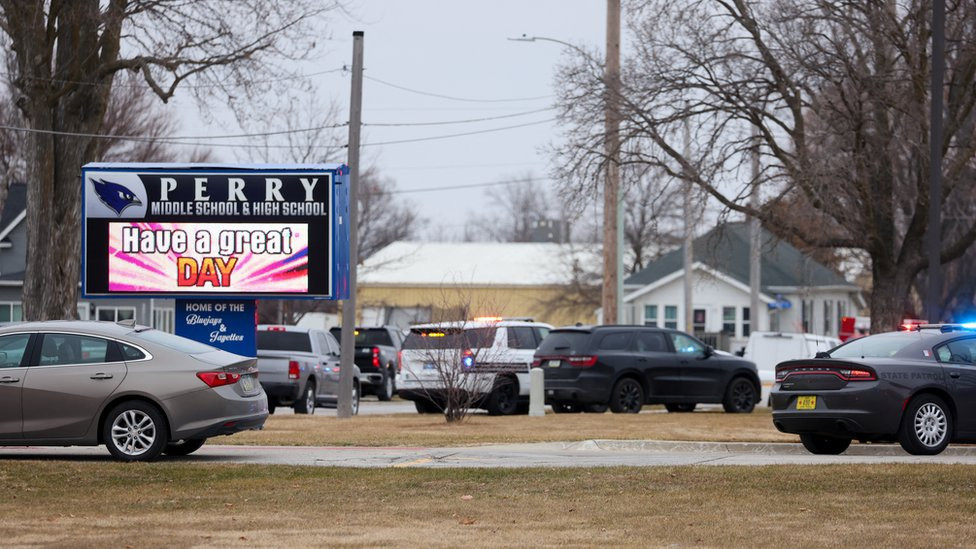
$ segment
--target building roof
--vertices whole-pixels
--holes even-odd
[[[806,255],[796,248],[763,229],[761,235],[761,292],[771,294],[775,292],[777,288],[822,287],[849,287],[853,292],[859,289],[848,281],[844,277]],[[744,284],[749,285],[749,228],[746,222],[722,224],[693,242],[694,261],[702,263]],[[645,286],[683,269],[683,246],[666,254],[643,269],[627,278],[624,283],[629,286]]]
[[[599,246],[546,243],[496,243],[474,242],[439,243],[398,241],[392,243],[367,259],[359,269],[358,280],[359,284],[436,286],[455,285],[544,286],[568,284],[572,281],[574,261],[584,271],[600,270]]]
[[[10,226],[13,222],[18,221],[18,217],[26,211],[27,197],[27,185],[23,183],[13,182],[9,185],[7,196],[3,205],[2,213],[0,211],[0,232],[5,236],[9,233],[8,229],[13,229]]]

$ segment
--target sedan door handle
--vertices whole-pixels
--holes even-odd
[[[961,378],[960,377],[960,373],[956,372],[950,372],[949,375],[951,377],[955,379]]]
[[[15,383],[20,381],[20,379],[15,377],[7,376],[3,376],[5,377],[0,378],[0,383]]]
[[[90,379],[97,380],[101,380],[112,379],[114,376],[111,374],[99,373],[94,374],[96,375],[90,376]]]

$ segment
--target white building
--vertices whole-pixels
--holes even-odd
[[[840,328],[840,317],[857,315],[865,305],[859,287],[847,281],[840,275],[767,232],[762,231],[760,300],[764,307],[757,315],[750,310],[749,261],[749,229],[746,223],[728,223],[720,226],[694,241],[693,248],[691,317],[694,333],[703,335],[720,349],[734,351],[743,348],[751,331],[805,332],[836,337]],[[688,312],[684,311],[683,247],[668,253],[624,281],[624,302],[635,323],[684,329]]]

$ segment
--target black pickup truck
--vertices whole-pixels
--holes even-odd
[[[363,394],[374,394],[382,401],[389,401],[396,393],[395,382],[398,364],[398,354],[402,346],[404,336],[401,330],[393,326],[381,326],[377,327],[356,327],[355,332],[355,348],[354,363],[359,367],[361,374],[361,382]],[[337,341],[341,341],[341,327],[333,327],[330,331]]]

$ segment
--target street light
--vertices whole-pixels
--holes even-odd
[[[607,176],[604,188],[603,273],[602,303],[603,323],[624,323],[622,302],[623,292],[623,264],[622,260],[623,238],[623,202],[620,190],[619,165],[619,122],[617,110],[617,101],[619,93],[619,10],[608,10],[608,62],[604,64],[604,81],[608,91],[605,112],[605,125],[604,148],[607,159]],[[546,41],[556,43],[572,49],[584,56],[587,60],[594,61],[590,54],[578,46],[558,39],[540,36],[529,36],[524,34],[517,38],[508,38],[508,40],[527,42]]]

